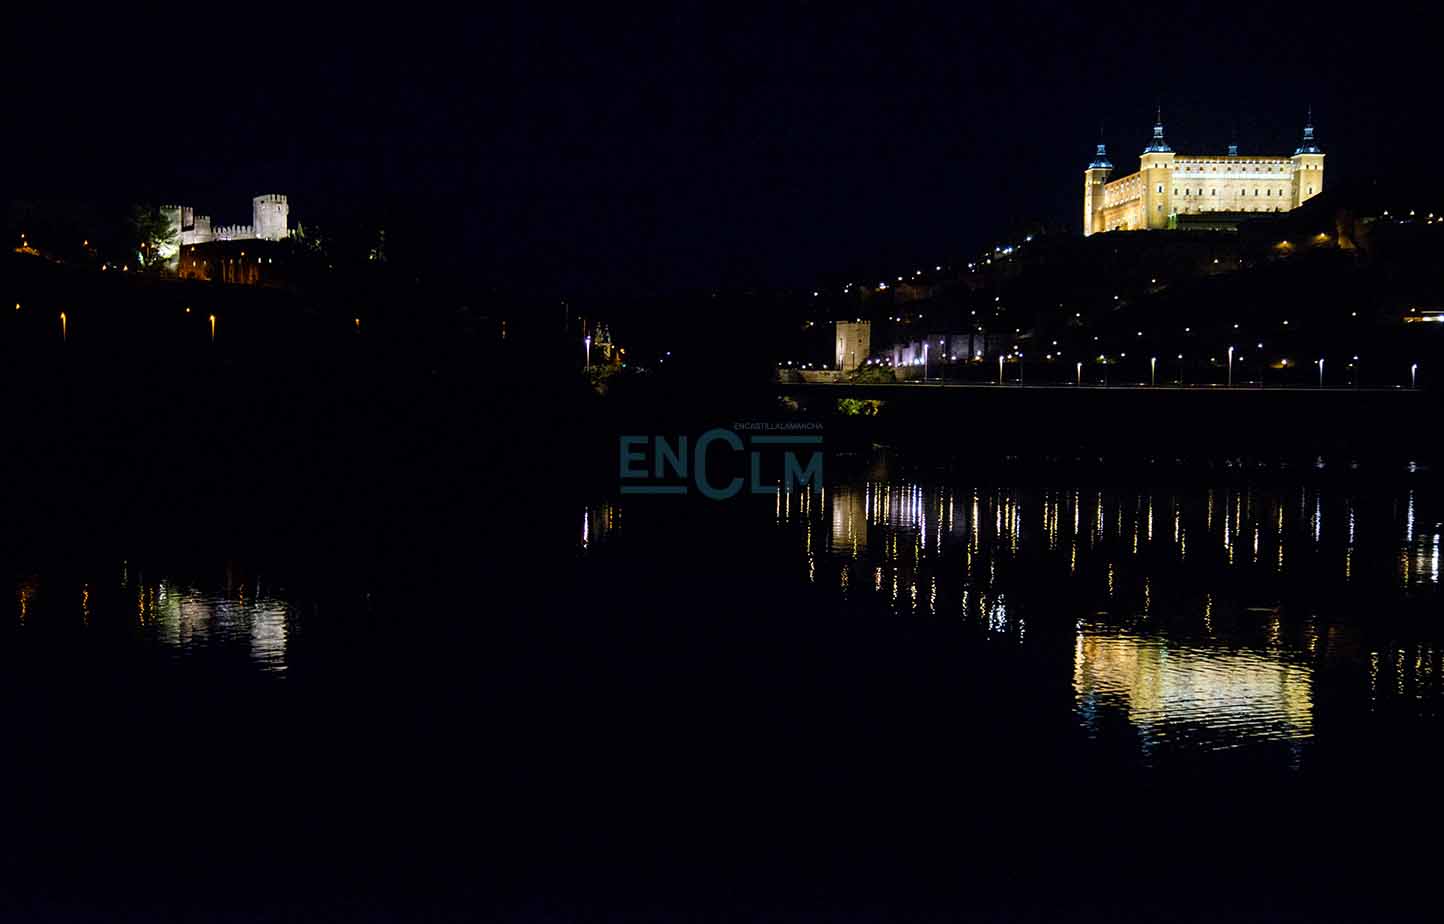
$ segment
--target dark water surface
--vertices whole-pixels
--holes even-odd
[[[305,497],[235,506],[18,500],[1,530],[0,717],[5,733],[5,877],[10,913],[71,917],[101,912],[401,914],[460,908],[509,917],[563,919],[619,907],[662,918],[680,910],[849,912],[885,921],[904,908],[1135,918],[1297,910],[1304,918],[1405,915],[1424,895],[1438,844],[1437,780],[1444,651],[1439,588],[1444,492],[1432,471],[1233,470],[1152,476],[1148,487],[1119,488],[1107,469],[984,476],[866,459],[833,472],[826,490],[723,502],[661,497],[614,498],[542,477],[488,486],[448,511],[445,496],[397,500],[401,514],[321,516]]]

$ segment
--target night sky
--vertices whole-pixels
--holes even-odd
[[[66,11],[13,25],[7,96],[13,197],[106,197],[185,201],[226,223],[249,221],[249,196],[266,191],[290,194],[293,222],[397,214],[434,237],[439,260],[478,281],[563,293],[658,293],[715,287],[811,286],[821,279],[869,276],[966,254],[1039,222],[1078,230],[1081,175],[1103,124],[1113,162],[1131,173],[1161,101],[1170,145],[1183,152],[1221,152],[1235,130],[1243,153],[1292,153],[1310,103],[1332,181],[1416,170],[1439,149],[1439,37],[1418,14],[1371,4],[1345,19],[1322,3],[1101,4],[889,5],[858,11],[845,4],[792,2],[754,8],[738,4],[487,8],[463,14],[392,5],[378,21],[355,7],[328,15],[246,4],[182,4],[165,13]]]

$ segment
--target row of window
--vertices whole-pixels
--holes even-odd
[[[1190,196],[1195,194],[1195,191],[1190,188],[1186,188],[1182,191],[1184,196]],[[1272,196],[1272,190],[1264,189],[1263,195],[1268,196]],[[1256,187],[1253,191],[1253,196],[1257,196],[1261,193]],[[1217,196],[1217,189],[1211,189],[1209,194]],[[1201,188],[1196,191],[1196,195],[1203,195],[1204,191]],[[1285,190],[1280,189],[1278,193],[1280,197],[1285,195]],[[1179,191],[1176,187],[1173,191],[1173,195],[1179,195]],[[1164,192],[1162,186],[1159,186],[1157,191],[1160,193]],[[1248,193],[1246,189],[1243,193],[1246,197]],[[1310,195],[1313,187],[1309,187]]]

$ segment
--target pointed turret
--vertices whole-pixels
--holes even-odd
[[[1106,146],[1103,140],[1102,133],[1102,128],[1100,125],[1100,135],[1093,161],[1089,165],[1089,169],[1104,169],[1111,170],[1113,166],[1109,160],[1106,151]]]
[[[1144,153],[1157,152],[1170,152],[1171,149],[1164,140],[1163,125],[1161,117],[1161,103],[1157,111],[1155,123],[1153,129],[1153,137],[1151,143],[1144,149]]]
[[[1105,230],[1103,213],[1105,201],[1104,188],[1107,183],[1113,167],[1107,156],[1100,125],[1099,141],[1094,158],[1085,171],[1083,231],[1085,236]]]
[[[1311,105],[1307,112],[1302,142],[1291,158],[1292,165],[1293,181],[1291,208],[1295,208],[1322,191],[1324,155],[1314,138]]]
[[[1303,130],[1303,136],[1301,144],[1294,154],[1322,154],[1314,138],[1314,127],[1312,123],[1311,106],[1308,106],[1306,118],[1306,124]]]

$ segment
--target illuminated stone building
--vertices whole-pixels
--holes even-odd
[[[1119,230],[1158,230],[1185,227],[1206,228],[1228,227],[1252,213],[1289,211],[1322,191],[1324,154],[1315,142],[1311,115],[1306,121],[1301,143],[1292,156],[1240,156],[1236,143],[1228,146],[1227,154],[1184,154],[1175,152],[1166,144],[1160,112],[1153,129],[1153,138],[1141,154],[1139,171],[1111,180],[1113,168],[1102,142],[1084,174],[1084,235]]]
[[[283,267],[285,252],[277,243],[289,237],[287,196],[278,194],[255,196],[252,201],[253,222],[248,225],[213,226],[211,216],[198,214],[189,206],[170,205],[161,208],[176,233],[178,248],[170,263],[180,277],[242,285],[281,285],[285,283]]]
[[[866,362],[870,355],[871,343],[871,321],[859,320],[854,322],[839,321],[835,322],[835,335],[834,368],[844,372],[850,372]]]
[[[265,194],[252,199],[252,224],[245,225],[214,226],[210,216],[196,214],[194,209],[188,206],[174,205],[162,206],[162,213],[169,219],[181,246],[221,241],[256,240],[280,241],[289,235],[287,224],[289,207],[287,197],[280,194]]]
[[[272,241],[249,239],[234,241],[213,241],[182,246],[178,255],[177,275],[181,278],[238,285],[267,286],[283,286],[288,284],[287,255],[282,245]]]

